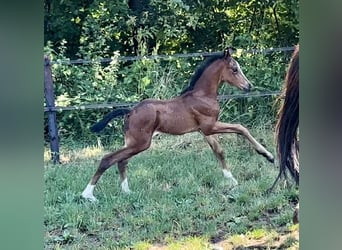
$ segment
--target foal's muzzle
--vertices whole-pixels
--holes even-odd
[[[249,92],[251,90],[252,86],[249,82],[248,85],[242,89],[246,92]]]

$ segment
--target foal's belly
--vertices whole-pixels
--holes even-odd
[[[179,135],[199,130],[198,129],[198,125],[197,123],[190,114],[164,113],[165,114],[161,113],[158,116],[158,125],[156,128],[157,131],[170,134]]]

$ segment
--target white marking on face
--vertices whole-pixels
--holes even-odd
[[[240,72],[243,77],[247,80],[247,78],[244,74],[240,67],[239,63],[236,61],[235,62],[236,64],[239,72]]]
[[[88,184],[87,186],[82,193],[82,197],[89,200],[93,202],[97,201],[98,200],[94,197],[93,193],[95,186],[95,185]]]
[[[123,192],[128,193],[132,192],[130,191],[127,178],[126,178],[122,181],[121,185],[121,189],[122,187]]]
[[[238,185],[238,184],[237,180],[233,177],[232,173],[226,169],[224,169],[222,170],[225,178],[227,178],[227,179],[232,181],[234,185]]]

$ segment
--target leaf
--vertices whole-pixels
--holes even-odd
[[[142,84],[144,87],[148,86],[151,82],[151,80],[146,76],[141,79]]]

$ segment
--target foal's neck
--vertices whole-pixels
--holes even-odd
[[[215,97],[216,99],[217,95],[218,89],[221,83],[221,77],[222,67],[220,64],[220,60],[217,60],[214,62],[205,69],[201,76],[198,80],[194,87],[193,92],[198,95],[205,96]]]

